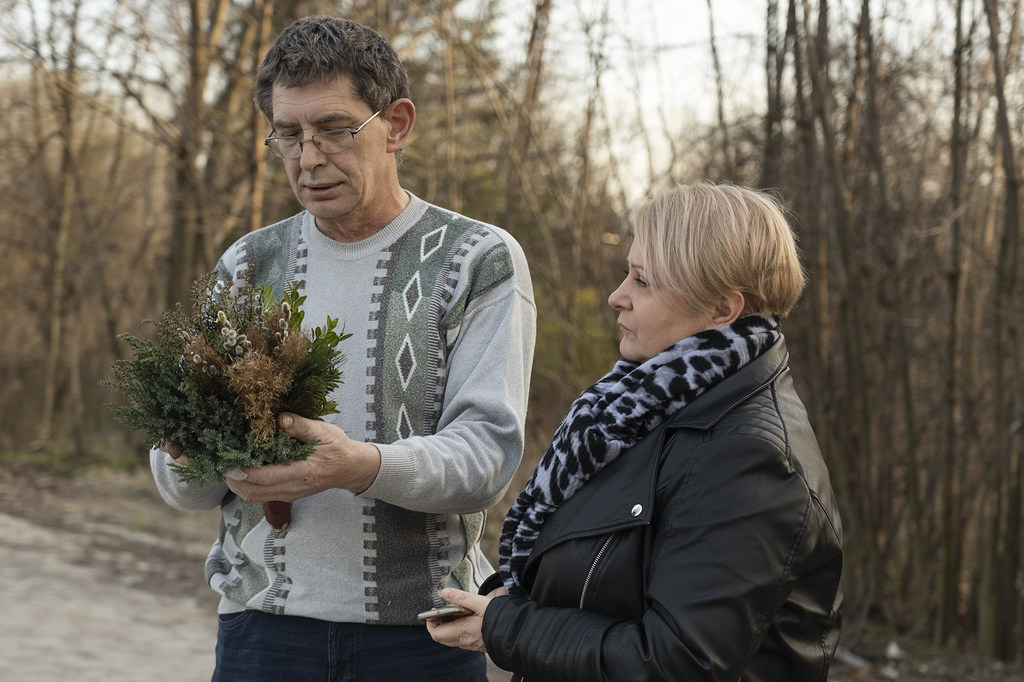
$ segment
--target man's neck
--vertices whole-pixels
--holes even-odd
[[[410,200],[408,194],[399,187],[396,193],[389,195],[388,199],[375,206],[373,212],[365,212],[345,217],[338,220],[324,220],[316,218],[315,223],[318,230],[329,238],[342,243],[355,243],[366,239],[381,231],[397,217],[408,205]]]

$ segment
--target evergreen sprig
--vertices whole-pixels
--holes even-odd
[[[144,432],[149,446],[175,441],[191,457],[187,465],[173,465],[183,482],[218,481],[229,470],[302,460],[312,454],[313,444],[302,443],[276,428],[277,414],[288,411],[313,420],[338,411],[336,403],[327,397],[341,382],[339,344],[351,335],[337,332],[338,320],[328,317],[325,327],[302,329],[304,296],[300,296],[298,284],[290,287],[279,302],[270,287],[254,287],[247,281],[236,288],[233,282],[223,283],[213,273],[193,283],[191,313],[180,303],[153,322],[157,328],[157,343],[127,333],[119,336],[131,346],[132,358],[114,362],[112,386],[128,398],[128,405],[110,404],[116,419],[130,429]]]

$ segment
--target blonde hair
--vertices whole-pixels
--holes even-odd
[[[633,218],[634,243],[643,258],[647,283],[655,293],[668,293],[680,297],[694,314],[715,309],[724,294],[738,290],[744,297],[744,313],[760,313],[786,316],[799,299],[806,280],[799,258],[795,237],[778,200],[763,191],[727,183],[696,182],[673,187],[639,207]]]

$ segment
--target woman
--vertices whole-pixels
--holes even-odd
[[[840,633],[841,526],[828,474],[788,369],[788,354],[777,322],[795,305],[805,283],[793,235],[778,203],[761,192],[733,185],[699,183],[672,188],[637,211],[626,279],[609,297],[622,333],[619,363],[575,401],[532,477],[506,517],[500,545],[500,572],[476,595],[447,588],[441,596],[474,612],[449,623],[427,622],[432,637],[443,644],[488,652],[497,665],[533,682],[664,680],[825,680]]]

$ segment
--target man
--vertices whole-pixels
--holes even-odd
[[[399,186],[398,160],[416,119],[404,68],[387,40],[368,28],[344,19],[310,16],[284,29],[255,76],[255,101],[274,129],[265,144],[283,161],[293,191],[304,212],[241,238],[219,260],[222,279],[239,281],[250,267],[258,284],[272,284],[279,296],[290,282],[302,282],[306,326],[322,326],[331,315],[353,336],[343,342],[343,384],[332,396],[341,411],[322,422],[281,414],[279,425],[300,440],[318,442],[309,460],[242,471],[240,479],[193,487],[180,482],[168,464],[188,457],[176,444],[150,454],[159,491],[172,506],[183,509],[223,508],[221,530],[205,566],[208,582],[221,596],[215,680],[485,680],[483,656],[434,644],[415,614],[442,604],[439,591],[448,585],[474,591],[492,571],[479,548],[485,509],[500,499],[520,461],[536,320],[531,283],[521,247],[504,231],[423,202]],[[292,521],[284,531],[273,531],[263,518],[261,501],[293,501]]]

